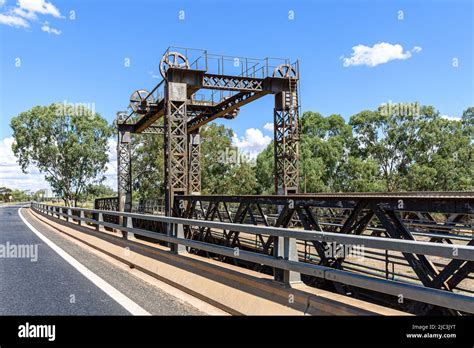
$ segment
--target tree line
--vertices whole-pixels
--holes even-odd
[[[398,112],[387,113],[381,108],[373,111],[366,110],[354,115],[347,121],[340,115],[324,116],[316,112],[305,112],[300,119],[300,192],[358,192],[381,191],[466,191],[474,189],[474,107],[467,108],[460,119],[444,118],[433,106],[421,106],[418,113]],[[229,156],[237,151],[232,145],[233,130],[213,123],[201,128],[202,154],[202,194],[274,194],[273,157],[273,141],[259,155],[254,163],[239,155]],[[163,141],[161,136],[135,136],[133,142],[134,174],[138,196],[142,198],[153,198],[163,193]]]
[[[17,189],[13,189],[6,187],[0,187],[0,202],[25,202],[29,200],[32,195],[29,191],[25,190]]]
[[[460,119],[444,118],[433,106],[420,106],[416,113],[382,109],[366,110],[354,115],[347,121],[339,114],[324,116],[316,112],[306,111],[300,119],[300,192],[432,191],[465,191],[474,189],[474,107],[467,108]],[[30,165],[36,166],[43,174],[55,193],[69,205],[92,198],[116,195],[116,191],[103,185],[104,173],[108,160],[108,139],[113,135],[114,127],[98,114],[83,110],[74,114],[63,113],[57,103],[49,106],[37,106],[13,118],[11,124],[15,140],[13,151],[22,169],[26,173]],[[273,143],[269,144],[254,161],[244,158],[232,144],[233,131],[225,126],[212,123],[201,128],[201,173],[203,194],[274,194],[273,157]],[[163,155],[164,145],[162,135],[132,135],[133,184],[134,199],[163,197],[164,191]]]

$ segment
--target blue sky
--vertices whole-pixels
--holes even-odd
[[[465,0],[435,1],[361,1],[235,1],[153,1],[149,0],[121,1],[0,0],[0,73],[0,146],[7,147],[5,139],[11,137],[10,118],[34,106],[60,102],[94,103],[96,111],[112,122],[116,111],[126,109],[130,93],[139,88],[151,89],[159,80],[153,77],[157,72],[162,53],[169,45],[175,45],[207,49],[211,53],[262,58],[269,56],[299,59],[301,76],[300,95],[302,110],[318,111],[325,115],[336,113],[346,118],[364,109],[374,109],[384,102],[414,102],[433,105],[444,115],[459,117],[464,109],[474,104],[473,52],[474,18],[472,1]],[[242,146],[259,150],[273,134],[263,126],[272,121],[273,98],[268,96],[242,109],[236,120],[222,122],[234,129]],[[130,58],[130,67],[123,66],[126,58]],[[180,19],[180,11],[184,11],[184,20]],[[69,19],[74,10],[75,20]],[[16,66],[19,57],[22,66]]]

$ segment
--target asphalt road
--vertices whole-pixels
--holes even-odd
[[[0,315],[130,315],[131,312],[81,273],[34,233],[22,220],[18,214],[19,206],[0,206]],[[199,310],[135,276],[72,242],[48,226],[39,223],[31,217],[26,209],[22,209],[22,213],[26,220],[44,236],[65,251],[82,265],[106,282],[126,298],[152,315],[204,315]],[[21,247],[24,253],[21,258],[13,254],[15,249],[18,253]],[[28,248],[29,255],[24,254]],[[37,244],[37,254],[34,252]]]

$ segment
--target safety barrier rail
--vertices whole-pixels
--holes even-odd
[[[95,226],[96,231],[104,231],[105,226],[123,232],[124,239],[135,235],[152,238],[167,243],[170,248],[170,252],[178,254],[186,253],[186,247],[197,249],[220,255],[265,265],[281,271],[277,279],[289,284],[298,279],[300,274],[304,274],[331,281],[387,294],[402,298],[469,313],[474,313],[474,297],[419,285],[378,278],[323,266],[299,262],[296,247],[296,240],[317,241],[347,245],[362,245],[367,248],[388,250],[434,256],[470,262],[474,261],[474,246],[449,245],[434,243],[356,235],[349,235],[327,232],[296,230],[292,229],[228,223],[122,212],[58,206],[32,202],[30,207],[35,211],[44,215],[64,220],[71,223],[76,222],[79,226],[85,223]],[[275,257],[254,252],[207,243],[195,240],[186,239],[184,235],[185,226],[223,229],[252,234],[264,234],[277,237],[280,242]],[[166,234],[153,232],[133,227],[133,218],[164,223],[168,226]],[[123,224],[118,224],[104,221],[104,215],[119,217]]]

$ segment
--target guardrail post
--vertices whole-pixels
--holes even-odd
[[[105,232],[105,229],[103,225],[104,220],[103,217],[103,213],[98,213],[98,217],[96,227],[96,231],[103,232]]]
[[[184,239],[185,238],[184,233],[184,228],[183,224],[169,224],[171,225],[171,229],[172,237]],[[172,243],[171,246],[171,252],[175,254],[181,254],[186,252],[186,248],[185,246],[178,243]]]
[[[67,212],[66,221],[69,222],[72,217],[72,211],[69,207],[67,210]]]
[[[83,223],[82,219],[86,218],[85,217],[84,211],[81,210],[79,216],[78,225],[81,226],[83,225]]]
[[[298,261],[298,254],[296,240],[295,238],[278,237],[275,241],[275,245],[276,257],[282,259],[292,261]],[[282,282],[288,285],[296,284],[301,282],[301,278],[300,273],[294,271],[290,271],[278,269],[274,269],[274,277],[276,281]]]
[[[129,240],[136,240],[134,233],[127,231],[122,231],[123,233],[123,238]],[[126,222],[125,226],[128,228],[132,229],[134,228],[133,223],[133,218],[131,217],[124,217],[126,218]]]

